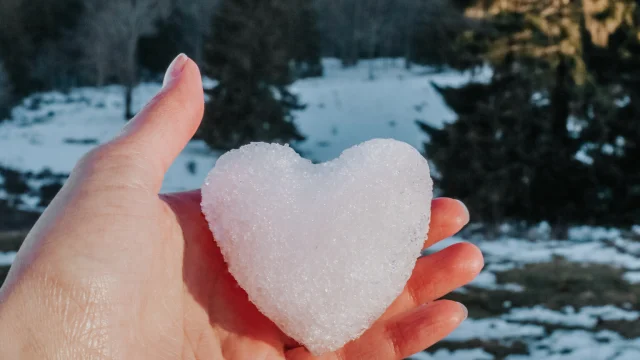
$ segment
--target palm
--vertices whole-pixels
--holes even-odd
[[[172,238],[170,243],[176,254],[182,253],[183,261],[175,271],[182,274],[183,283],[179,285],[183,292],[183,313],[175,315],[184,320],[183,329],[176,329],[184,334],[183,357],[201,359],[215,358],[234,359],[256,358],[261,359],[276,359],[283,356],[283,349],[297,345],[284,334],[249,301],[246,293],[240,288],[227,270],[224,260],[200,211],[200,193],[197,191],[166,196],[162,197],[171,209],[169,222],[162,221],[174,229],[176,224],[182,230],[180,235]]]
[[[249,301],[247,295],[228,272],[223,258],[200,211],[200,192],[189,192],[162,197],[173,211],[167,213],[174,223],[162,221],[173,229],[177,224],[182,232],[169,242],[174,248],[172,252],[176,254],[182,253],[183,262],[176,271],[181,273],[184,281],[183,314],[179,314],[184,321],[182,329],[176,329],[184,332],[183,354],[185,358],[266,359],[305,359],[313,357],[294,340],[285,334]],[[371,332],[376,333],[376,327],[384,327],[388,320],[401,313],[412,309],[420,303],[433,300],[470,280],[478,270],[478,265],[482,261],[474,247],[463,245],[430,258],[422,259],[405,291],[383,316]],[[434,201],[434,229],[429,244],[457,231],[464,211],[456,202],[446,199]],[[372,354],[389,351],[389,347],[384,343],[374,342],[366,334],[340,351],[345,354],[368,352]],[[432,281],[423,277],[425,273],[436,271],[429,266],[438,263],[438,272],[448,274],[446,283],[436,274],[430,274]],[[409,354],[393,354],[398,357]],[[327,354],[331,357],[338,354]]]

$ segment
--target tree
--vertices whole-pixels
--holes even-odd
[[[592,1],[572,2],[523,0],[518,2],[500,1],[475,1],[467,9],[467,15],[482,19],[491,29],[482,33],[475,31],[458,39],[458,47],[472,46],[480,61],[494,65],[494,77],[488,84],[474,83],[458,88],[439,88],[445,101],[459,115],[456,122],[439,130],[422,123],[423,128],[432,138],[424,148],[442,176],[439,183],[445,193],[463,197],[481,220],[496,222],[507,220],[550,221],[558,225],[579,222],[585,223],[630,224],[639,214],[632,203],[640,199],[640,178],[635,160],[640,134],[636,114],[640,114],[640,102],[636,94],[640,79],[637,69],[640,62],[640,27],[638,7],[633,1]]]
[[[468,204],[478,220],[493,223],[509,220],[525,219],[534,222],[546,220],[556,224],[579,219],[585,206],[583,188],[588,185],[588,168],[573,157],[580,146],[579,142],[571,140],[566,125],[566,119],[559,109],[564,105],[556,103],[557,98],[539,98],[534,102],[538,90],[532,82],[522,77],[515,71],[516,65],[508,62],[496,69],[492,81],[488,84],[472,83],[460,88],[438,88],[446,102],[458,115],[458,120],[441,130],[425,124],[420,125],[432,138],[425,146],[427,158],[433,161],[440,176],[438,184],[445,194],[455,194]],[[558,84],[552,92],[559,92],[562,87],[561,83],[566,81],[565,74],[559,73],[557,78]]]
[[[56,86],[65,87],[69,82],[66,78],[69,69],[73,67],[73,61],[65,56],[68,52],[63,43],[65,35],[75,27],[82,4],[80,0],[62,0],[58,1],[36,0],[29,1],[21,0],[1,0],[0,5],[0,51],[4,65],[10,79],[16,99],[26,95],[36,90],[44,90]]]
[[[362,35],[362,24],[367,20],[364,16],[364,6],[367,0],[319,0],[318,5],[320,17],[320,28],[325,37],[325,43],[332,48],[331,54],[340,58],[343,66],[347,67],[356,65],[360,56],[360,46]]]
[[[289,14],[287,14],[287,20],[288,24],[287,29],[290,52],[294,68],[294,78],[318,77],[324,73],[320,59],[322,54],[321,43],[321,34],[318,25],[318,13],[314,6],[313,2],[306,0],[290,0],[294,6],[289,6]]]
[[[456,68],[465,67],[468,48],[459,49],[456,39],[468,31],[474,28],[473,21],[464,17],[463,12],[450,0],[434,0],[416,3],[411,0],[403,0],[406,2],[404,18],[407,19],[404,25],[405,46],[404,55],[408,65],[412,60],[418,63],[441,67],[446,66]]]
[[[112,74],[125,86],[125,119],[129,119],[134,115],[132,109],[132,91],[138,80],[139,75],[138,62],[138,48],[139,42],[142,37],[153,33],[157,30],[156,26],[158,21],[170,13],[171,8],[169,0],[118,0],[107,2],[96,0],[87,0],[85,10],[82,27],[84,31],[80,32],[87,61],[94,66],[96,73],[96,83],[101,84]]]
[[[24,175],[17,171],[12,169],[4,168],[0,167],[0,175],[3,179],[3,187],[6,192],[8,196],[7,201],[9,207],[15,207],[21,204],[22,200],[21,199],[22,195],[28,193],[30,189],[24,176]]]
[[[289,0],[223,0],[214,17],[211,39],[205,49],[205,74],[219,81],[218,85],[208,92],[210,99],[205,110],[205,118],[199,132],[200,136],[213,148],[229,149],[254,141],[274,141],[282,143],[303,139],[293,121],[292,111],[303,108],[296,97],[287,88],[294,80],[290,64],[294,61],[287,31],[287,16],[296,2]]]
[[[2,62],[0,60],[0,122],[2,122],[9,113],[10,107],[12,103],[12,89],[8,75],[5,70]]]
[[[187,1],[182,1],[177,5],[182,12],[186,15],[183,25],[188,34],[185,39],[190,45],[192,52],[192,59],[198,64],[203,64],[204,60],[204,49],[206,38],[210,35],[211,21],[214,11],[220,5],[220,0],[189,0]]]

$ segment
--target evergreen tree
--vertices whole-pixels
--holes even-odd
[[[213,148],[230,149],[254,141],[272,141],[284,143],[304,139],[297,129],[293,121],[292,111],[303,108],[296,96],[286,88],[294,81],[291,63],[306,58],[301,55],[293,55],[291,37],[289,33],[291,8],[299,2],[292,0],[223,0],[214,15],[212,34],[205,50],[205,74],[218,81],[217,86],[207,92],[210,98],[206,108],[204,121],[198,134]]]
[[[294,77],[299,78],[322,76],[323,72],[321,61],[321,35],[318,26],[317,12],[312,1],[304,0],[288,0],[293,4],[289,8],[290,13],[287,16],[289,23],[288,35],[289,35],[290,52],[294,67]]]
[[[439,89],[448,105],[458,114],[458,120],[441,130],[421,125],[431,136],[431,142],[425,146],[428,159],[432,159],[441,175],[440,185],[446,194],[463,197],[480,220],[495,222],[509,220],[550,221],[557,224],[580,223],[630,224],[637,220],[639,213],[632,204],[640,199],[640,169],[636,162],[640,132],[636,114],[640,114],[640,103],[636,94],[640,80],[637,70],[640,59],[638,8],[633,1],[594,1],[568,2],[523,0],[518,2],[478,1],[467,8],[467,14],[482,18],[490,27],[489,31],[468,33],[458,39],[458,48],[483,51],[467,51],[481,61],[494,65],[495,74],[488,84],[474,83],[458,88]]]
[[[438,185],[444,193],[454,195],[466,202],[477,220],[495,223],[507,220],[526,219],[533,221],[549,220],[558,223],[566,221],[567,213],[577,217],[576,212],[582,209],[582,194],[576,185],[586,180],[587,168],[573,157],[578,145],[570,140],[567,128],[554,125],[554,115],[562,122],[562,114],[556,114],[563,105],[547,98],[541,98],[530,81],[519,76],[516,65],[508,61],[495,69],[491,83],[471,83],[461,88],[437,88],[447,103],[458,115],[458,120],[442,129],[437,129],[425,124],[419,124],[430,136],[430,142],[425,145],[427,158],[434,162],[441,177]],[[563,81],[563,74],[559,74],[559,81]]]

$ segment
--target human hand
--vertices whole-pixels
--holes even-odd
[[[78,164],[63,188],[28,235],[0,292],[0,359],[313,359],[310,354],[258,311],[230,274],[201,212],[199,191],[158,196],[166,170],[195,132],[201,120],[204,103],[200,73],[193,62],[182,55],[176,59],[168,71],[165,85],[156,97],[129,123],[118,137],[90,152]],[[472,280],[483,267],[482,255],[472,244],[458,244],[420,259],[404,291],[372,328],[337,352],[324,355],[320,359],[398,359],[422,350],[446,336],[467,317],[464,308],[455,302],[434,300]],[[435,199],[432,204],[431,228],[425,247],[455,233],[468,222],[468,214],[462,203],[449,199]]]

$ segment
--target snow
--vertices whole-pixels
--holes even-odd
[[[343,69],[337,60],[328,60],[324,62],[325,78],[307,79],[295,83],[291,90],[301,95],[301,100],[309,106],[296,115],[300,130],[310,138],[297,147],[315,161],[325,161],[335,158],[345,149],[373,138],[393,138],[404,141],[419,149],[428,138],[415,124],[415,120],[420,120],[437,127],[455,119],[455,113],[448,108],[431,84],[433,82],[445,86],[460,86],[472,79],[472,74],[451,72],[423,75],[429,68],[415,67],[410,73],[404,69],[401,61],[388,59],[376,62],[377,71],[375,80],[370,80],[367,61],[351,69]],[[489,78],[491,72],[487,69],[483,69],[475,78],[481,81]]]
[[[585,307],[577,311],[572,307],[568,306],[561,311],[555,311],[539,306],[535,306],[531,308],[523,308],[513,309],[507,314],[501,317],[505,320],[515,322],[527,322],[541,324],[545,324],[560,325],[568,327],[574,327],[591,328],[595,327],[599,320],[613,320],[636,321],[640,316],[640,312],[621,309],[611,305],[597,307],[595,306]]]
[[[529,355],[507,355],[506,360],[556,359],[561,360],[606,359],[640,359],[640,339],[628,339],[614,331],[598,331],[597,326],[603,321],[639,322],[640,318],[637,304],[628,303],[621,307],[611,305],[589,306],[578,308],[567,306],[559,310],[550,309],[540,305],[513,308],[511,301],[507,300],[502,303],[503,314],[481,319],[469,318],[445,340],[451,342],[464,342],[473,340],[496,341],[507,346],[514,341],[525,342]],[[496,239],[455,236],[436,244],[424,252],[426,256],[454,244],[470,240],[481,249],[485,257],[485,267],[478,277],[467,286],[456,291],[466,293],[472,289],[503,290],[515,293],[524,290],[521,285],[500,283],[498,274],[524,265],[552,261],[555,257],[560,256],[571,262],[583,264],[604,264],[624,269],[624,279],[630,283],[640,283],[640,242],[631,238],[638,235],[640,226],[633,227],[630,233],[623,229],[583,226],[569,228],[567,239],[551,239],[547,224],[543,223],[528,230],[526,238],[511,236],[514,227],[505,224],[499,228],[503,234]],[[445,356],[442,349],[437,352],[416,354],[412,359],[439,359],[436,355]],[[470,356],[474,357],[492,359],[490,354]],[[480,348],[463,349],[481,352]],[[452,358],[465,358],[457,353]]]
[[[637,359],[640,352],[640,339],[625,339],[616,333],[609,331],[603,331],[595,333],[582,330],[574,331],[561,330],[555,332],[538,342],[537,346],[530,348],[531,352],[529,355],[510,355],[505,359],[509,360],[541,359],[560,360],[608,359]]]
[[[468,286],[486,289],[491,290],[504,290],[512,292],[523,292],[523,287],[518,284],[498,284],[497,279],[495,273],[487,271],[484,271],[475,278]]]
[[[481,81],[490,78],[490,69],[483,69],[477,74],[452,72],[430,73],[430,68],[415,66],[411,72],[404,69],[401,61],[392,59],[372,60],[376,79],[369,80],[369,61],[363,61],[356,67],[343,69],[337,60],[324,59],[325,77],[300,80],[291,87],[308,108],[295,114],[297,124],[307,140],[294,145],[308,158],[318,161],[326,161],[338,156],[342,150],[372,138],[381,137],[405,141],[420,150],[426,138],[415,123],[416,118],[438,127],[454,119],[455,115],[431,86],[432,81],[441,85],[461,85],[473,78]],[[38,172],[47,169],[57,174],[69,174],[82,155],[94,147],[114,137],[125,123],[123,116],[123,89],[117,85],[101,88],[79,88],[71,90],[69,94],[51,92],[32,95],[12,111],[11,119],[0,124],[0,143],[4,149],[0,152],[0,165],[22,171]],[[209,150],[202,141],[191,141],[167,173],[163,186],[165,193],[200,187],[205,176],[215,163],[219,153]],[[143,83],[136,87],[133,95],[134,109],[140,109],[161,87],[161,83]],[[204,86],[209,88],[215,85],[215,81],[204,79]]]
[[[492,355],[480,349],[473,349],[469,350],[467,349],[451,351],[446,349],[441,349],[433,353],[426,353],[424,352],[416,354],[408,358],[408,360],[491,360],[495,358]]]
[[[3,150],[0,154],[0,166],[16,169],[24,172],[28,171],[39,172],[47,168],[54,173],[68,174],[80,158],[97,144],[103,143],[114,137],[125,123],[123,116],[122,89],[116,85],[103,88],[81,88],[73,90],[67,95],[56,92],[33,95],[12,111],[12,120],[0,124],[0,141],[3,145]],[[185,149],[166,174],[163,191],[177,191],[199,187],[206,174],[214,164],[217,154],[209,150],[202,141],[192,141]],[[139,109],[160,89],[160,84],[141,84],[134,91],[134,108]],[[193,175],[188,169],[188,163],[195,163]],[[31,108],[37,101],[41,106],[37,109]]]
[[[471,79],[485,81],[490,75],[489,69],[482,69],[476,74],[451,72],[431,73],[429,68],[415,67],[410,71],[404,70],[398,61],[389,59],[374,61],[375,79],[369,80],[369,62],[362,62],[358,67],[343,69],[336,60],[326,59],[324,78],[299,80],[291,88],[308,107],[295,113],[296,123],[308,140],[293,145],[311,160],[324,161],[336,157],[343,149],[374,137],[396,138],[421,149],[427,137],[414,123],[418,119],[438,128],[456,117],[429,83],[457,86]],[[10,120],[0,123],[0,166],[36,174],[48,168],[54,175],[67,175],[85,152],[115,136],[124,124],[122,87],[109,86],[102,88],[76,88],[67,94],[52,92],[33,95],[13,110]],[[601,359],[624,360],[640,360],[640,339],[629,339],[613,331],[599,331],[597,323],[602,320],[640,322],[637,302],[621,307],[606,305],[554,310],[541,305],[514,308],[510,300],[502,301],[502,313],[492,317],[468,319],[446,339],[455,343],[476,339],[496,341],[507,345],[515,341],[522,341],[530,354],[506,356],[507,360],[553,359],[564,360]],[[500,283],[500,273],[532,264],[553,261],[557,256],[578,264],[602,264],[619,268],[626,282],[640,285],[640,223],[628,229],[581,226],[569,229],[567,239],[553,239],[549,224],[541,223],[523,235],[516,234],[514,226],[506,224],[500,227],[502,234],[495,239],[486,239],[474,236],[456,236],[436,244],[422,253],[427,255],[456,243],[471,241],[483,251],[486,265],[480,275],[468,286],[457,291],[504,291],[516,294],[525,290],[521,284]],[[201,141],[191,141],[166,174],[163,191],[177,191],[198,188],[220,154],[211,150]],[[480,348],[444,349],[412,356],[414,360],[493,359],[492,355]],[[134,93],[134,108],[139,109],[161,88],[159,82],[138,85]],[[595,144],[587,144],[575,155],[579,160],[590,164],[589,152],[598,150]],[[38,208],[39,197],[33,192],[21,197],[25,209]],[[31,177],[26,181],[35,190],[51,180]],[[15,257],[15,252],[0,253],[0,265],[9,265]],[[579,120],[573,118],[567,128],[578,133],[583,126]],[[626,140],[615,139],[615,152],[625,147]],[[215,81],[204,78],[206,88],[214,87]],[[0,188],[0,198],[8,198],[8,194]],[[608,145],[603,151],[612,153]],[[5,180],[0,175],[0,187]]]
[[[464,341],[476,339],[489,340],[501,339],[499,340],[528,337],[536,337],[544,335],[545,331],[543,327],[536,325],[511,323],[501,319],[491,318],[487,319],[468,319],[445,339],[449,341]]]
[[[12,264],[15,258],[16,254],[16,252],[0,252],[0,266],[8,266]]]
[[[632,284],[639,284],[640,282],[640,271],[629,271],[624,274],[624,279],[628,282]]]
[[[611,234],[600,228],[594,228],[588,238],[574,235],[586,229],[578,228],[574,231],[570,230],[570,240],[555,240],[534,242],[518,238],[503,238],[498,241],[483,241],[481,247],[486,258],[492,263],[497,263],[501,266],[509,266],[507,264],[519,265],[552,261],[553,257],[560,256],[575,263],[588,263],[607,264],[631,270],[640,270],[640,257],[637,252],[640,252],[640,244],[629,240],[604,241],[611,239]]]
[[[591,241],[608,240],[617,239],[621,237],[621,233],[620,229],[612,228],[597,227],[587,226],[576,226],[569,229],[568,234],[568,239],[575,241]]]

